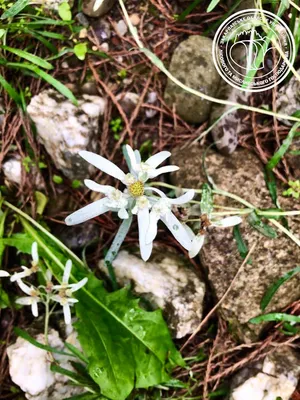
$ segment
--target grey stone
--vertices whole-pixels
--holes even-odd
[[[300,248],[285,235],[278,232],[278,237],[274,239],[267,238],[251,227],[244,217],[240,228],[243,239],[249,250],[256,242],[256,246],[251,256],[252,264],[246,264],[239,274],[230,292],[222,303],[219,310],[224,318],[229,321],[234,332],[245,341],[256,340],[264,325],[255,325],[247,323],[250,319],[262,314],[260,307],[261,300],[267,289],[283,275],[297,266],[300,258]],[[219,188],[239,196],[251,203],[256,207],[263,209],[274,207],[264,180],[263,167],[257,157],[247,150],[239,149],[234,152],[230,158],[214,152],[209,152],[206,158],[206,166],[208,174]],[[231,283],[243,261],[238,251],[236,242],[231,228],[224,229],[211,227],[200,255],[202,264],[206,270],[217,300],[220,300]],[[172,164],[178,165],[181,169],[172,175],[176,185],[188,188],[200,188],[201,184],[206,181],[202,168],[203,151],[197,145],[189,148],[173,150]],[[281,286],[267,308],[266,312],[279,311],[300,297],[299,285],[300,277],[297,275]],[[279,200],[282,208],[286,210],[300,210],[300,203],[280,196],[282,190],[279,186]],[[300,217],[288,217],[289,228],[296,236],[300,237]],[[215,196],[214,202],[219,205],[242,208],[240,204],[226,197]]]
[[[300,358],[287,346],[278,349],[274,352],[266,356],[262,361],[254,363],[251,367],[245,368],[236,374],[232,381],[231,386],[229,400],[275,400],[280,398],[282,400],[289,400],[297,387],[298,377],[300,370]]]
[[[98,0],[83,0],[83,7],[82,9],[84,13],[85,14],[91,17],[99,17],[104,15],[112,8],[115,3],[115,0],[102,0],[102,1],[99,7],[94,11],[94,7],[95,3]]]
[[[214,65],[212,57],[212,40],[198,35],[195,35],[182,42],[176,49],[173,55],[169,69],[172,74],[184,84],[191,88],[199,91],[207,95],[214,96],[216,93],[220,79],[220,77]],[[172,108],[174,103],[177,112],[181,118],[190,123],[201,123],[208,119],[211,107],[211,103],[182,89],[169,79],[167,85],[164,96],[166,103]]]
[[[133,283],[133,289],[136,294],[145,298],[155,307],[160,307],[164,312],[169,326],[176,338],[180,338],[192,333],[199,324],[202,318],[202,305],[205,292],[205,285],[190,268],[187,267],[184,260],[179,257],[175,254],[164,250],[154,250],[153,254],[149,262],[146,263],[138,257],[125,251],[120,251],[113,263],[114,269],[118,283],[122,286],[128,284]],[[99,265],[102,272],[107,273],[107,268],[102,260]]]
[[[127,115],[131,115],[132,111],[133,112],[137,105],[140,97],[138,94],[131,92],[127,92],[125,93],[121,93],[116,96],[116,98],[123,110]]]
[[[38,136],[40,140],[53,160],[56,167],[62,171],[64,175],[70,179],[82,179],[89,176],[94,170],[77,154],[81,150],[97,151],[99,123],[99,118],[103,115],[106,103],[104,99],[97,96],[83,95],[77,98],[78,102],[78,106],[76,106],[59,93],[52,89],[48,89],[33,97],[28,107],[28,112],[36,126]]]
[[[296,76],[292,76],[289,82],[285,85],[278,91],[276,103],[277,111],[279,113],[287,115],[291,115],[296,112],[300,110],[300,83],[297,79]],[[281,119],[281,122],[290,127],[294,122],[283,119]],[[300,73],[300,69],[298,69],[297,73]]]

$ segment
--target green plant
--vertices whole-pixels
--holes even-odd
[[[300,195],[300,180],[295,180],[297,181],[289,181],[288,184],[290,187],[286,190],[283,193],[284,196],[291,196],[296,199],[299,199]]]

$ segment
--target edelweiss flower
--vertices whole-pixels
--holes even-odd
[[[0,270],[0,278],[5,277],[11,276],[10,275],[7,271],[3,270]]]
[[[22,279],[31,275],[32,274],[37,272],[38,270],[38,261],[39,263],[38,249],[37,242],[33,242],[31,250],[32,258],[31,268],[28,268],[24,266],[20,266],[23,270],[23,272],[16,273],[10,278],[11,282],[18,281],[16,280]]]
[[[237,216],[233,216],[227,217],[223,219],[211,222],[207,216],[204,213],[201,217],[201,227],[200,232],[195,236],[193,232],[187,225],[186,229],[192,241],[192,245],[189,254],[190,258],[195,257],[200,251],[203,246],[205,238],[206,232],[208,226],[217,227],[229,227],[237,225],[241,223],[242,219]]]
[[[121,181],[127,187],[123,192],[111,186],[102,185],[90,180],[85,180],[85,185],[90,189],[105,194],[104,198],[86,206],[67,217],[65,221],[67,225],[75,225],[100,215],[108,211],[113,211],[118,213],[119,218],[124,219],[128,219],[130,214],[136,214],[138,220],[140,249],[142,258],[146,261],[150,257],[153,245],[151,240],[146,241],[146,236],[150,222],[150,211],[159,200],[151,194],[153,192],[165,197],[164,193],[154,188],[145,186],[146,181],[150,178],[154,178],[163,173],[179,170],[177,166],[168,166],[156,168],[172,154],[166,151],[155,154],[142,163],[140,154],[137,150],[133,151],[131,147],[127,145],[126,148],[129,159],[129,165],[130,173],[126,174],[118,167],[110,161],[99,155],[90,152],[84,151],[79,152],[80,156],[93,165],[102,171]],[[185,247],[188,248],[188,244],[182,239],[183,235],[179,222],[172,213],[171,219],[176,219],[176,224],[166,223],[169,228],[176,238],[181,238],[180,240],[185,243]],[[172,204],[182,204],[181,202],[176,203],[176,200],[170,200],[168,211]],[[175,230],[170,226],[179,225],[179,231],[175,235]],[[191,191],[188,198],[192,198],[195,192]],[[161,215],[164,222],[164,214]]]
[[[30,287],[23,283],[21,279],[17,279],[17,282],[22,291],[28,295],[28,297],[21,297],[16,300],[16,303],[23,305],[31,305],[31,308],[33,316],[37,317],[38,315],[38,302],[42,301],[40,297],[39,296],[39,291],[33,286]]]
[[[59,285],[53,285],[52,290],[59,290],[59,293],[51,296],[51,299],[59,303],[63,307],[64,319],[66,324],[71,324],[71,314],[70,307],[79,300],[72,298],[72,294],[76,291],[80,289],[87,283],[88,279],[87,277],[74,284],[70,284],[69,281],[72,265],[72,261],[68,260],[66,264],[63,276],[62,283]]]
[[[148,230],[146,236],[146,243],[152,243],[155,238],[157,234],[157,226],[159,219],[163,222],[171,232],[175,238],[185,249],[190,250],[191,248],[191,241],[189,235],[186,230],[184,225],[178,220],[171,210],[173,205],[181,205],[187,203],[194,198],[194,190],[190,190],[181,196],[176,199],[170,199],[165,196],[160,199],[154,204],[150,213]]]

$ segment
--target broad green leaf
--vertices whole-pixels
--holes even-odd
[[[271,286],[268,289],[263,298],[261,302],[261,309],[264,311],[272,299],[273,297],[280,287],[282,285],[297,274],[300,273],[300,266],[298,266],[292,270],[288,272],[279,279]]]
[[[30,0],[17,0],[9,9],[4,12],[0,18],[1,19],[3,20],[4,19],[13,17],[19,13],[21,11],[28,5],[29,1]]]
[[[248,221],[251,226],[265,236],[269,238],[273,238],[273,239],[277,237],[277,234],[275,230],[270,226],[264,223],[260,217],[253,211],[248,217]]]
[[[37,206],[37,213],[40,215],[42,215],[49,200],[47,196],[41,192],[36,190],[34,194]]]
[[[201,199],[200,204],[201,214],[205,214],[209,216],[213,210],[213,196],[211,187],[207,184],[205,182],[202,186]]]
[[[1,238],[0,241],[0,246],[3,245],[14,247],[23,253],[27,254],[31,254],[31,248],[33,241],[33,239],[26,234],[22,233],[17,233],[8,238]]]
[[[76,105],[77,105],[77,101],[72,92],[67,87],[47,73],[36,66],[28,64],[16,63],[7,63],[8,68],[9,67],[16,67],[30,70],[50,84],[55,88],[63,95],[70,100]]]
[[[300,323],[300,316],[296,316],[283,313],[269,313],[271,314],[267,314],[256,317],[249,320],[249,323],[255,324],[259,324],[263,322],[267,322],[271,321],[278,322],[284,321],[282,322],[293,322]]]
[[[217,5],[220,1],[221,0],[212,0],[209,5],[207,9],[207,11],[208,13],[212,11]]]
[[[83,61],[85,59],[87,51],[87,44],[85,43],[80,43],[74,46],[74,53],[77,57],[78,59]]]
[[[59,5],[58,10],[59,15],[63,21],[71,21],[72,19],[72,15],[70,6],[68,2],[66,1],[64,2],[63,2]]]
[[[52,69],[53,67],[50,63],[37,56],[30,53],[26,51],[19,49],[14,48],[7,46],[2,45],[0,48],[1,48],[10,52],[16,55],[29,61],[34,64],[46,69]]]
[[[18,93],[16,91],[5,79],[1,74],[0,77],[0,84],[7,92],[12,99],[18,104],[20,103],[20,97]]]
[[[300,122],[296,122],[293,126],[290,131],[286,139],[285,139],[280,147],[272,157],[269,161],[266,166],[267,169],[271,170],[275,168],[282,158],[290,146],[297,132],[297,130],[300,126]]]
[[[134,387],[143,389],[169,380],[169,375],[166,367],[167,363],[183,365],[183,361],[180,355],[176,350],[160,311],[147,312],[140,308],[137,299],[133,299],[126,288],[112,293],[107,293],[100,282],[91,274],[86,289],[78,292],[79,302],[75,305],[79,321],[76,325],[81,345],[89,360],[89,371],[92,378],[99,384],[102,394],[110,399],[119,400],[126,399]],[[93,296],[87,296],[85,290],[89,292]]]

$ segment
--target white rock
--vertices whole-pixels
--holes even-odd
[[[33,3],[35,5],[41,5],[46,8],[49,9],[58,10],[59,5],[64,2],[68,2],[70,5],[71,7],[73,4],[73,0],[72,1],[62,0],[34,0]]]
[[[155,104],[157,101],[157,93],[155,92],[150,92],[149,94],[148,92],[147,101],[145,101],[149,104]],[[157,114],[157,110],[152,109],[148,108],[150,109],[146,109],[145,114],[148,119],[152,118]]]
[[[117,280],[121,285],[125,285],[131,282],[135,285],[133,289],[136,294],[145,297],[155,306],[164,309],[169,326],[178,338],[182,337],[193,332],[201,320],[202,316],[202,305],[205,292],[205,286],[191,269],[187,268],[183,261],[172,253],[157,253],[152,256],[151,261],[146,263],[139,258],[130,254],[126,251],[120,251],[113,264]],[[100,261],[99,267],[104,273],[108,273],[104,261]]]
[[[124,112],[128,115],[129,115],[133,112],[137,105],[140,97],[138,94],[131,92],[127,92],[125,93],[121,93],[116,96],[117,101],[119,102]]]
[[[2,168],[6,179],[10,182],[15,183],[19,186],[21,184],[22,170],[21,160],[16,158],[12,158],[7,161],[3,163]]]
[[[293,353],[288,348],[277,351],[264,359],[262,364],[256,365],[256,369],[251,370],[247,368],[241,371],[235,378],[236,382],[242,381],[243,382],[234,388],[231,393],[230,400],[275,400],[279,398],[282,400],[289,400],[291,396],[297,387],[298,377],[300,370],[300,365],[299,361]],[[257,368],[262,371],[257,372]]]
[[[116,28],[117,32],[120,36],[124,36],[127,33],[128,29],[128,28],[124,20],[120,20],[116,25]]]
[[[85,94],[77,98],[78,102],[78,107],[59,93],[52,89],[48,89],[33,97],[27,109],[30,116],[36,125],[38,135],[40,140],[53,160],[56,167],[62,171],[64,175],[71,179],[81,179],[88,176],[93,170],[77,153],[81,150],[97,151],[99,119],[104,113],[106,104],[105,100],[98,96],[93,96]]]
[[[45,400],[49,399],[62,400],[66,398],[82,392],[82,388],[75,387],[67,385],[68,378],[60,374],[54,373],[50,370],[51,362],[51,355],[47,352],[38,348],[22,338],[19,337],[15,343],[7,348],[7,352],[9,360],[9,370],[12,381],[20,387],[25,394],[26,398],[30,400]],[[60,350],[64,350],[64,345],[57,331],[51,329],[48,336],[49,345]],[[59,362],[62,367],[74,371],[69,361],[68,357],[59,355],[58,357],[54,356]],[[35,337],[41,343],[45,343],[44,335],[40,334]]]

